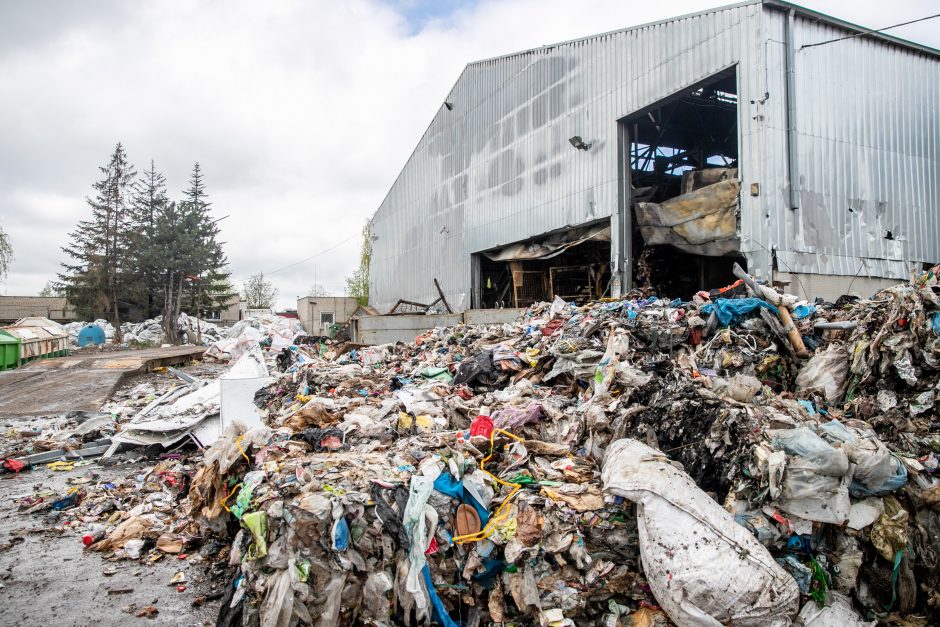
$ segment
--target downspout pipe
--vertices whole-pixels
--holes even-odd
[[[791,210],[796,210],[800,208],[800,176],[798,158],[796,100],[796,79],[795,75],[796,51],[794,37],[795,15],[794,9],[790,8],[787,13],[787,18],[785,31],[786,61],[786,79],[785,90],[787,113],[787,149],[789,196],[789,205]]]

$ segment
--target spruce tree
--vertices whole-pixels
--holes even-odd
[[[155,163],[151,159],[150,168],[142,174],[135,184],[135,191],[132,204],[133,220],[132,238],[134,243],[136,283],[137,289],[134,295],[138,310],[142,312],[144,318],[153,318],[162,311],[163,284],[159,275],[166,249],[155,245],[155,236],[156,222],[159,214],[165,210],[169,200],[166,193],[165,177],[155,170]]]
[[[115,329],[115,342],[121,342],[121,307],[127,305],[125,297],[133,280],[133,247],[131,239],[132,227],[130,205],[131,185],[136,173],[128,160],[122,144],[118,142],[107,166],[99,168],[103,177],[93,185],[94,197],[85,198],[91,210],[91,219],[81,221],[70,235],[70,242],[63,250],[70,260],[62,264],[65,271],[58,275],[69,301],[80,316],[90,318],[99,315],[107,315]]]
[[[179,337],[178,318],[184,302],[190,305],[192,313],[198,316],[203,308],[228,299],[232,294],[218,294],[219,290],[227,290],[229,274],[226,269],[227,262],[221,243],[217,239],[219,232],[217,221],[212,219],[208,197],[199,164],[195,163],[189,186],[184,192],[184,201],[171,204],[158,221],[158,242],[166,241],[164,249],[168,254],[161,276],[164,286],[163,326],[167,337],[174,341]]]

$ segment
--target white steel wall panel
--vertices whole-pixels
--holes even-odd
[[[617,120],[738,63],[743,56],[757,62],[761,12],[760,4],[745,4],[468,65],[446,99],[454,110],[440,109],[372,221],[373,249],[370,303],[385,312],[400,298],[430,303],[436,296],[433,279],[438,277],[452,306],[459,311],[470,306],[471,281],[470,256],[474,253],[572,225],[610,219],[618,210]],[[573,149],[567,141],[574,134],[593,144],[588,152]],[[754,133],[746,124],[743,133]]]
[[[728,68],[737,67],[739,106],[739,171],[742,182],[740,236],[751,270],[767,278],[775,261],[779,271],[904,279],[911,264],[940,260],[938,181],[940,177],[940,68],[936,54],[862,36],[796,52],[796,90],[800,209],[789,209],[786,82],[785,6],[769,0],[742,4],[467,65],[446,99],[454,110],[442,106],[372,220],[373,250],[370,302],[384,312],[400,298],[429,302],[437,297],[432,280],[438,277],[452,306],[459,311],[471,306],[471,254],[569,226],[617,217],[618,187],[618,120]],[[842,37],[852,32],[796,10],[795,46]],[[588,152],[573,149],[566,140],[576,134],[593,145]],[[752,182],[761,187],[757,197],[749,194]]]

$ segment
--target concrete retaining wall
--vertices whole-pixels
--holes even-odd
[[[863,271],[858,277],[844,276],[780,272],[774,272],[774,281],[788,282],[785,291],[810,301],[820,297],[831,302],[836,300],[840,296],[847,293],[853,294],[865,298],[870,297],[879,290],[896,285],[902,281],[895,279],[889,279],[865,276]]]
[[[526,310],[523,308],[504,308],[502,309],[467,309],[463,314],[465,323],[470,325],[489,324],[499,324],[511,322],[517,318]]]
[[[422,333],[434,328],[452,326],[462,323],[473,325],[486,324],[502,324],[516,319],[523,309],[487,309],[483,310],[467,310],[460,314],[364,316],[353,320],[351,326],[351,341],[362,344],[375,345],[397,342],[409,342]]]

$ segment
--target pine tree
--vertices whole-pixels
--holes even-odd
[[[100,167],[102,179],[93,184],[94,198],[85,198],[91,210],[91,219],[80,221],[70,236],[70,242],[63,250],[71,261],[62,264],[65,272],[58,275],[69,301],[80,316],[90,318],[102,314],[107,315],[115,329],[115,342],[121,342],[121,307],[127,305],[125,297],[133,280],[130,198],[131,185],[136,173],[128,160],[122,144],[118,142],[107,166]]]
[[[191,311],[202,317],[206,309],[212,309],[227,304],[235,294],[230,282],[230,274],[226,268],[227,262],[222,246],[224,242],[217,241],[219,230],[217,224],[224,218],[210,219],[210,205],[200,166],[197,161],[194,165],[188,189],[184,192],[187,203],[196,208],[202,217],[204,224],[203,266],[197,281],[190,283],[190,303]]]
[[[135,297],[137,306],[145,318],[153,318],[162,311],[163,284],[158,275],[165,250],[155,245],[155,236],[156,222],[159,214],[165,210],[169,200],[166,193],[165,177],[155,169],[155,162],[151,159],[150,168],[141,175],[134,187],[135,191],[132,203],[132,237],[135,256],[134,270],[137,277]]]

